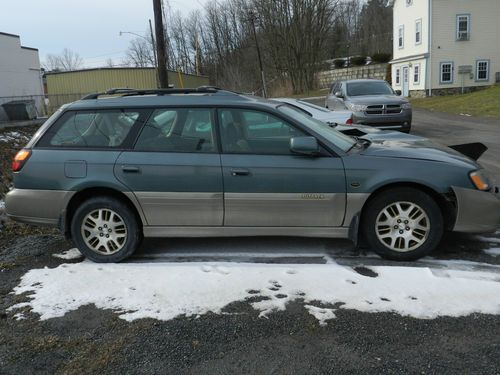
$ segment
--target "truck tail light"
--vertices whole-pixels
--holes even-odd
[[[353,122],[352,115],[346,122],[347,125],[353,125]]]
[[[16,172],[20,171],[28,159],[31,155],[31,151],[27,149],[21,149],[15,156],[12,163],[12,172]]]

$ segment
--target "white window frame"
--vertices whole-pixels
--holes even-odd
[[[440,75],[439,80],[440,78],[440,84],[452,84],[454,80],[454,63],[450,61],[440,62]],[[450,67],[450,80],[448,81],[444,81],[443,78],[443,68],[445,65],[449,65]]]
[[[417,19],[415,22],[415,45],[419,45],[422,44],[422,19]],[[417,40],[417,36],[419,37]]]
[[[457,14],[456,17],[456,40],[459,41],[466,41],[470,40],[471,22],[471,15],[469,14]],[[467,38],[465,39],[461,39],[460,36],[461,31],[459,29],[460,19],[465,17],[467,20]]]
[[[476,81],[479,82],[488,82],[490,77],[490,60],[486,59],[481,59],[476,61]],[[479,67],[480,63],[486,63],[486,78],[479,78]]]
[[[418,64],[414,64],[413,67],[414,71],[413,72],[413,84],[419,85],[420,83],[421,70],[421,66],[419,62]],[[417,77],[417,80],[415,80],[415,77]]]
[[[396,68],[395,71],[395,83],[397,86],[401,86],[401,68]]]
[[[404,25],[400,25],[398,28],[398,47],[399,49],[403,49],[404,47]]]

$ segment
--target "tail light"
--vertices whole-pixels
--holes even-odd
[[[347,125],[353,125],[353,120],[351,116],[346,122]]]
[[[31,151],[27,149],[21,149],[15,156],[12,163],[12,172],[16,172],[20,171],[30,156],[31,155]]]

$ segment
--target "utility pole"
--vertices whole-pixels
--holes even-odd
[[[265,98],[267,98],[267,90],[265,77],[265,73],[264,73],[262,61],[260,48],[256,32],[255,23],[255,14],[253,11],[249,11],[249,19],[251,23],[253,31],[257,51],[260,70],[261,74],[261,78],[263,90],[262,90],[264,99]]]
[[[156,45],[157,57],[158,65],[157,67],[159,83],[159,88],[168,88],[168,77],[166,63],[165,40],[163,23],[162,0],[153,0],[154,17],[155,23]]]
[[[153,50],[154,63],[156,70],[156,76],[157,86],[159,86],[158,64],[156,48],[156,44],[153,31],[152,23],[151,19],[149,19],[149,23],[151,39]]]

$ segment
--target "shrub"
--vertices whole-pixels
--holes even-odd
[[[350,60],[351,64],[355,66],[361,66],[366,64],[367,60],[366,56],[353,56],[355,57],[351,57]]]
[[[345,60],[341,59],[337,59],[333,61],[335,68],[343,68],[345,65]]]
[[[372,61],[378,63],[387,63],[392,59],[392,55],[389,53],[377,53],[372,56]]]

